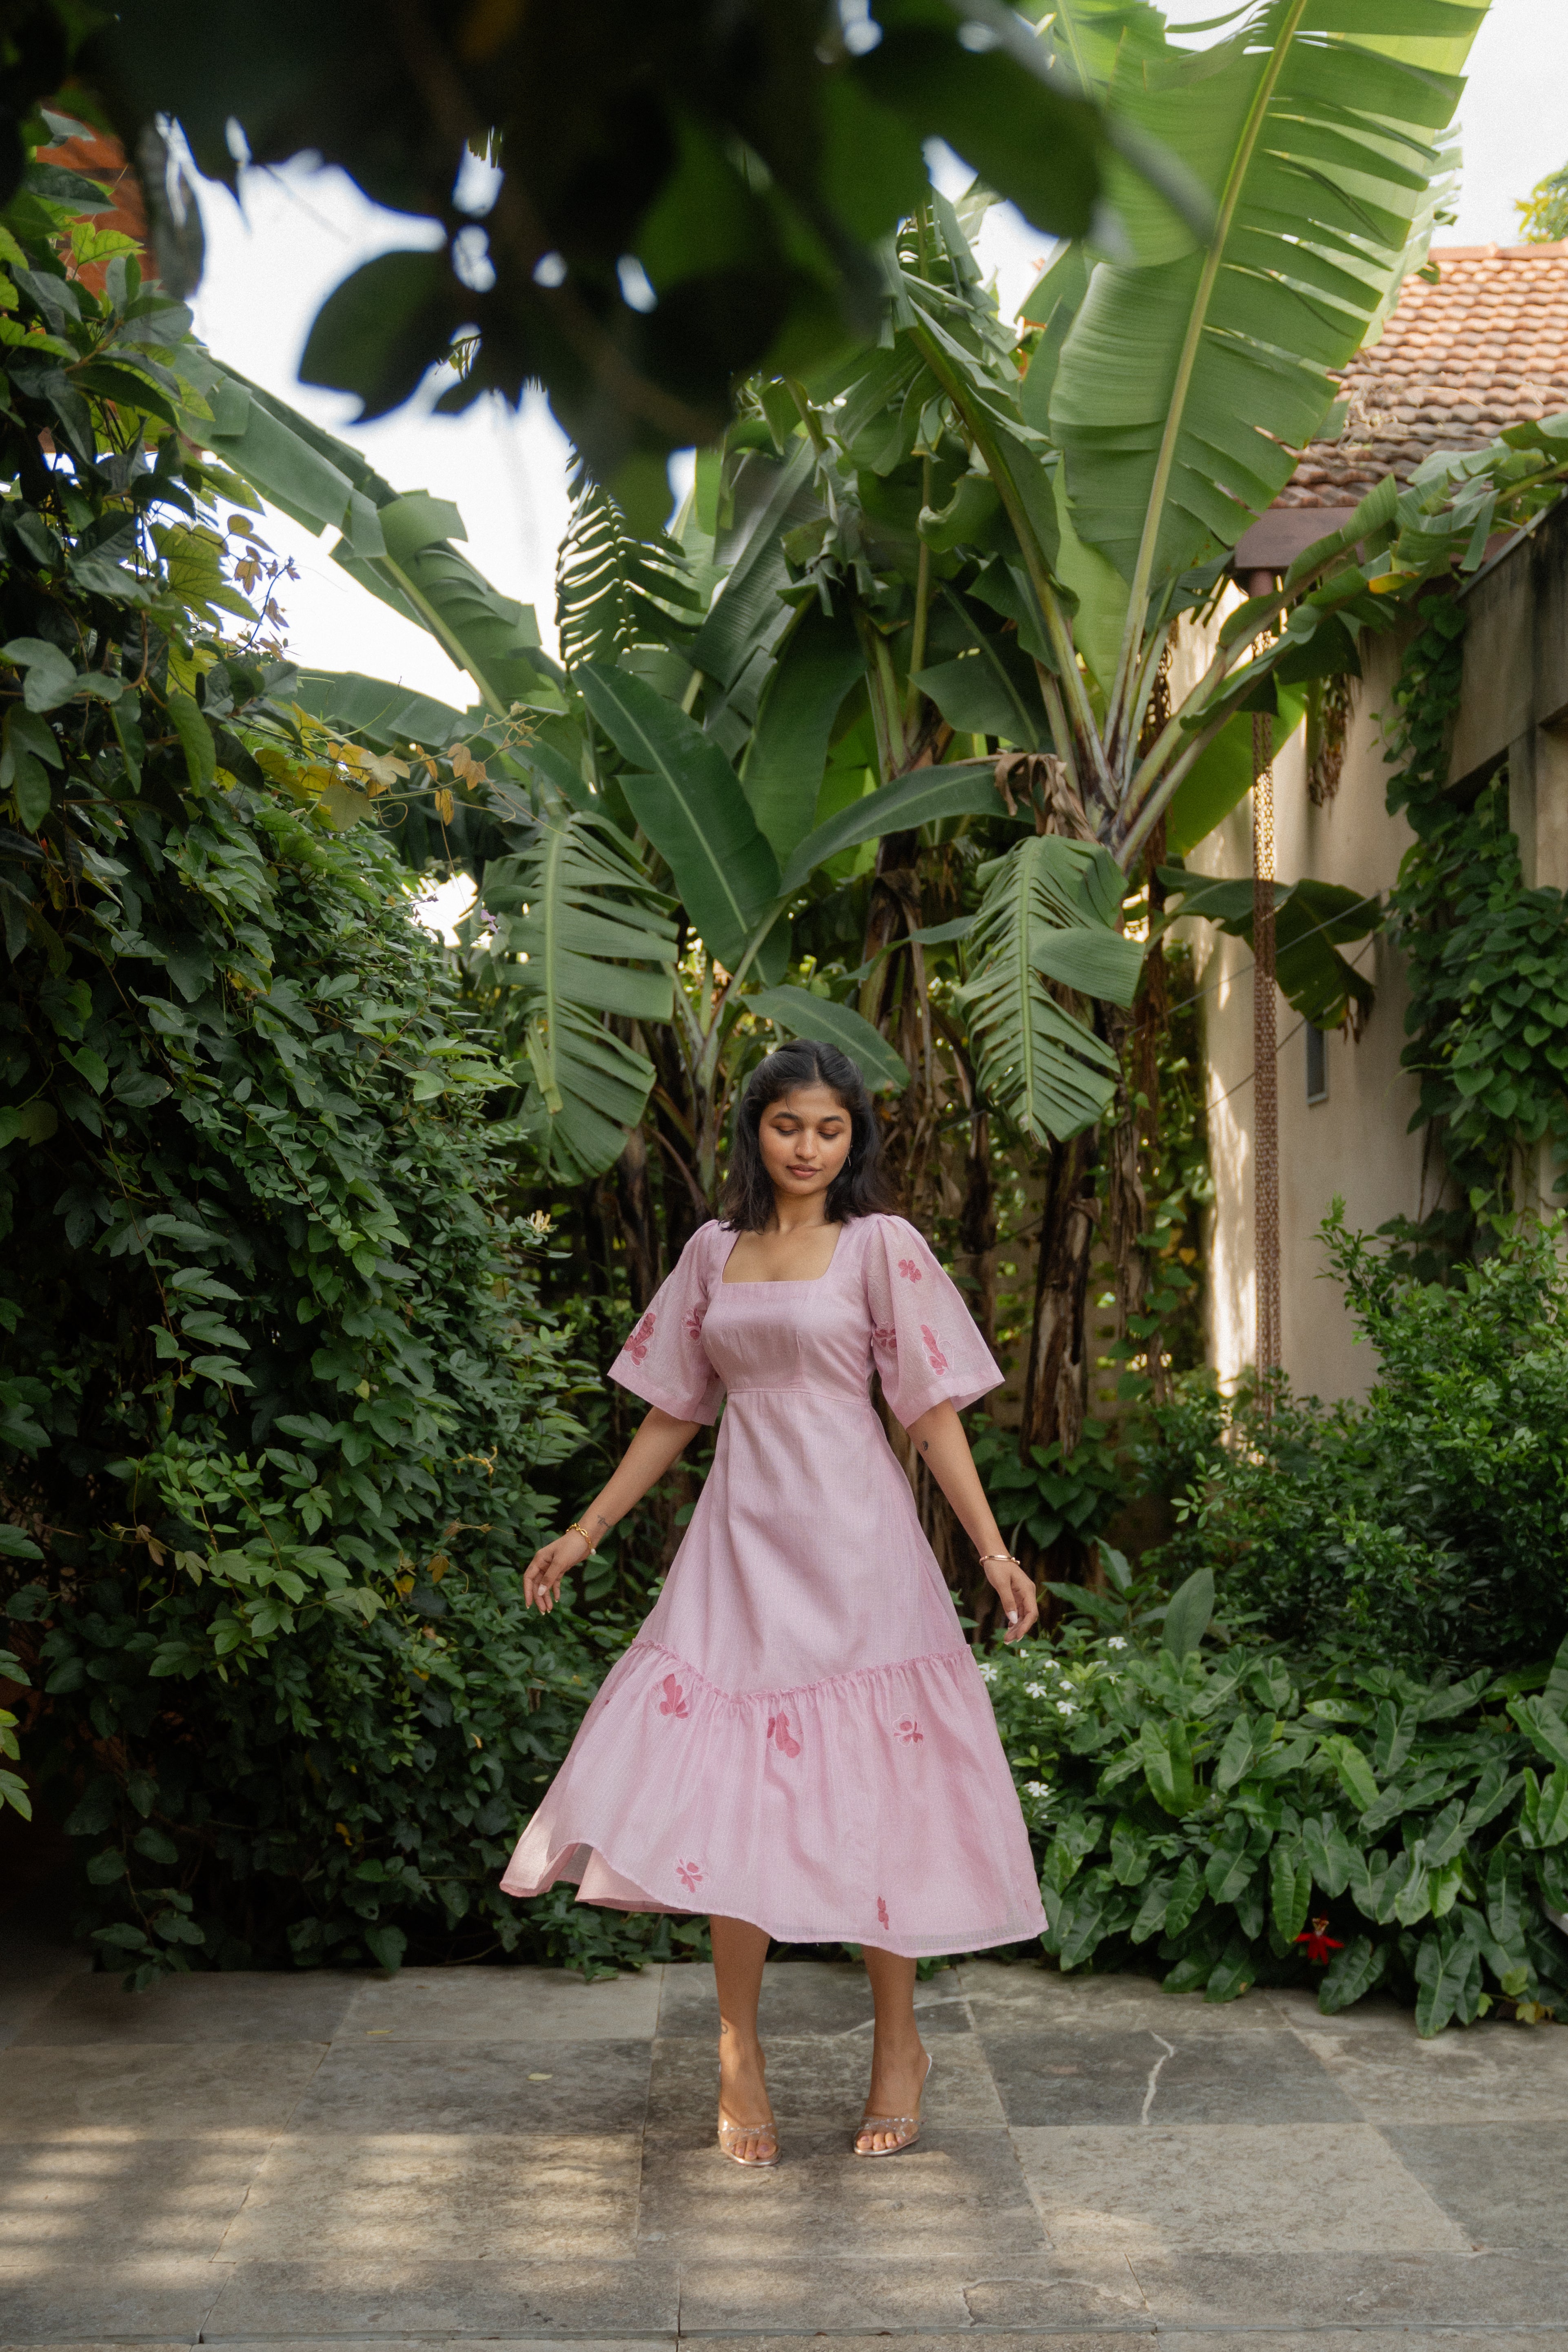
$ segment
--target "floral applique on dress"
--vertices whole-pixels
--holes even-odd
[[[625,1352],[632,1358],[633,1361],[640,1365],[645,1359],[656,1328],[656,1318],[650,1310],[646,1314],[625,1343]]]
[[[800,1756],[801,1750],[799,1743],[793,1735],[790,1719],[786,1713],[781,1712],[768,1718],[767,1738],[785,1756],[792,1759]]]
[[[928,1360],[933,1371],[939,1374],[944,1373],[948,1369],[948,1361],[942,1350],[936,1335],[930,1326],[921,1325],[921,1335],[925,1345]]]
[[[703,1881],[704,1873],[700,1864],[690,1860],[679,1860],[676,1864],[677,1874],[689,1891],[695,1892]]]
[[[695,1343],[700,1341],[703,1327],[704,1316],[702,1308],[695,1307],[688,1314],[683,1327],[688,1338]]]
[[[917,1718],[907,1717],[900,1720],[896,1727],[896,1736],[902,1744],[910,1745],[921,1743],[924,1736]]]
[[[683,1719],[689,1716],[689,1710],[683,1690],[679,1681],[672,1674],[665,1677],[662,1685],[664,1696],[658,1709],[659,1714]]]
[[[897,1351],[897,1331],[894,1326],[873,1326],[871,1335],[873,1345],[877,1349]]]
[[[890,1924],[889,1911],[884,1898],[879,1895],[876,1906],[879,1923],[884,1928],[888,1928]]]
[[[923,1278],[923,1271],[917,1262],[907,1257],[900,1260],[898,1264],[898,1272],[901,1277],[914,1284],[919,1284]]]

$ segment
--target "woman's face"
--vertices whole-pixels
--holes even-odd
[[[825,1195],[848,1157],[852,1138],[852,1119],[837,1095],[819,1082],[775,1099],[763,1112],[759,1128],[759,1142],[765,1169],[780,1200],[803,1201]]]

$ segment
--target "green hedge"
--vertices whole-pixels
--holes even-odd
[[[86,1930],[135,1984],[176,1969],[529,1949],[585,1958],[652,1949],[669,1931],[545,1904],[530,1918],[495,1887],[504,1855],[566,1745],[623,1629],[523,1614],[519,1570],[557,1516],[548,1482],[582,1444],[580,1316],[539,1305],[546,1224],[515,1214],[506,1135],[485,1119],[500,1080],[438,948],[411,921],[407,878],[374,825],[333,829],[366,782],[292,706],[289,671],[258,647],[268,623],[246,598],[248,493],[176,430],[214,383],[184,310],[141,283],[127,241],[87,228],[31,173],[0,247],[0,942],[9,969],[0,1013],[0,1601],[8,1615],[0,1741],[77,1845]],[[76,274],[83,257],[109,263],[101,297]],[[0,1774],[0,1801],[27,1809],[28,1783]]]
[[[1203,1570],[1173,1599],[1163,1642],[1129,1604],[1122,1633],[1071,1624],[1055,1652],[1037,1643],[985,1665],[1001,1729],[1042,1856],[1048,1950],[1063,1968],[1159,1965],[1167,1990],[1226,2002],[1257,1983],[1318,1982],[1320,2007],[1331,2014],[1382,1984],[1413,2003],[1423,2035],[1508,2004],[1525,2020],[1568,2002],[1568,1940],[1547,1915],[1568,1910],[1568,1643],[1554,1664],[1497,1679],[1483,1668],[1461,1681],[1422,1680],[1390,1667],[1337,1665],[1303,1675],[1279,1654],[1243,1644],[1205,1656],[1194,1638],[1213,1591]],[[1321,1932],[1332,1941],[1323,1967],[1304,1940]]]

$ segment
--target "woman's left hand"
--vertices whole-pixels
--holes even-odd
[[[1008,1645],[1021,1641],[1037,1622],[1039,1612],[1037,1588],[1022,1566],[1015,1561],[999,1559],[986,1563],[984,1571],[987,1580],[1001,1600],[1008,1625],[1004,1639]]]

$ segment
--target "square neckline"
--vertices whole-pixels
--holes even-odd
[[[826,1268],[818,1276],[807,1277],[761,1278],[757,1280],[728,1279],[726,1270],[734,1249],[742,1236],[739,1230],[734,1233],[719,1271],[718,1287],[792,1287],[813,1286],[829,1278],[837,1264],[850,1220],[838,1223],[833,1255]]]

